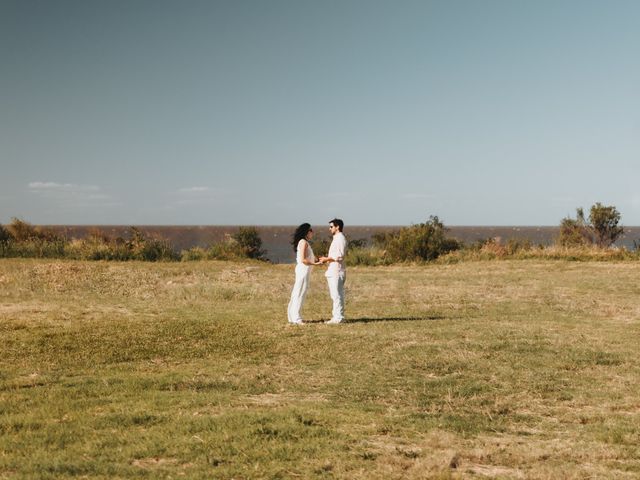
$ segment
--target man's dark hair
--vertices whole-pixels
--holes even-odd
[[[340,232],[342,232],[344,227],[344,222],[340,219],[335,218],[328,223],[330,223],[334,224],[333,225],[338,227]]]

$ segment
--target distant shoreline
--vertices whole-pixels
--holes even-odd
[[[39,225],[49,228],[69,238],[84,238],[93,230],[97,229],[113,237],[127,237],[131,227],[137,228],[150,237],[167,239],[178,252],[195,247],[204,247],[222,241],[235,233],[242,225]],[[512,239],[529,241],[535,245],[552,245],[559,234],[559,226],[448,226],[447,229],[450,236],[467,244],[496,237],[503,243]],[[263,248],[267,250],[266,258],[275,263],[291,263],[295,260],[289,242],[296,225],[255,225],[263,241]],[[344,230],[348,238],[370,240],[375,233],[395,231],[407,225],[347,225]],[[640,226],[625,227],[625,233],[616,245],[630,249],[634,249],[634,241],[640,242]],[[325,224],[313,226],[316,231],[317,238],[328,238],[329,234]]]

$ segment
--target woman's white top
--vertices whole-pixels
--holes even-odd
[[[313,251],[310,244],[304,239],[301,239],[297,245],[296,256],[296,260],[297,264],[303,264],[303,256],[304,244],[307,244],[306,259],[311,262],[314,262],[315,258]]]

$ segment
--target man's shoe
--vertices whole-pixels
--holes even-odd
[[[298,325],[302,325],[303,323],[303,321],[298,319],[299,320],[290,321],[287,323]]]
[[[332,319],[326,322],[328,324],[338,324],[343,323],[343,320],[341,319]]]

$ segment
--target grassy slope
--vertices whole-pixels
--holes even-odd
[[[200,262],[187,264],[105,263],[4,259],[0,263],[0,478],[314,478],[637,478],[640,474],[640,362],[638,358],[640,301],[636,263],[580,263],[545,261],[470,262],[453,265],[352,268],[348,274],[347,325],[323,325],[331,310],[321,270],[316,270],[304,312],[311,324],[298,327],[286,325],[286,306],[293,278],[292,266],[249,263]]]

